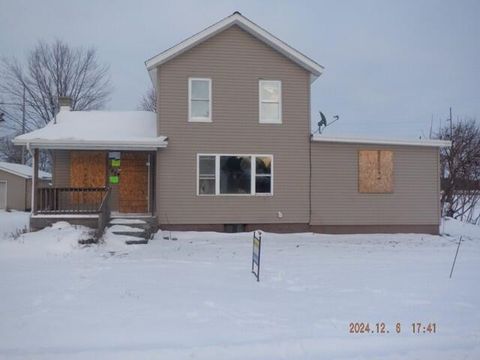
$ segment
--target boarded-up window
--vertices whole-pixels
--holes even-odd
[[[358,164],[359,174],[359,192],[364,193],[389,193],[393,192],[393,152],[386,150],[361,150],[359,153],[359,160]]]
[[[106,153],[99,151],[72,151],[70,159],[70,186],[76,188],[95,188],[104,187],[106,184]],[[75,204],[81,204],[98,203],[102,195],[102,194],[98,192],[96,193],[85,194],[81,193],[77,194],[72,194],[72,202]]]

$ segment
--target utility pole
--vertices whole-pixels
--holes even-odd
[[[449,110],[449,114],[450,128],[450,136],[451,134],[450,140],[454,139],[453,138],[453,128],[452,113],[452,109],[450,106]]]
[[[22,111],[22,136],[25,132],[26,112],[26,90],[24,85],[23,87],[23,92]],[[21,160],[22,164],[25,164],[25,146],[22,146]]]

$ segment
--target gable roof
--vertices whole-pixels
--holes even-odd
[[[311,73],[311,83],[315,80],[322,74],[324,67],[290,46],[237,12],[231,15],[212,25],[172,47],[149,59],[145,63],[150,76],[155,87],[156,82],[155,79],[157,67],[203,42],[217,34],[235,25],[241,28],[279,52]]]
[[[13,141],[15,145],[24,145],[31,148],[64,149],[100,149],[123,150],[131,149],[146,150],[153,150],[167,146],[167,138],[163,136],[157,136],[157,121],[155,113],[144,111],[75,111],[61,110],[56,117],[56,121],[52,121],[42,128],[23,135],[17,136]]]
[[[33,169],[30,166],[21,164],[12,163],[4,162],[0,162],[0,169],[11,174],[19,176],[27,179],[32,178]],[[51,180],[52,177],[50,173],[39,170],[38,178],[42,180]]]

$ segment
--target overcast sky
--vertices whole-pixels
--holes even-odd
[[[237,10],[256,23],[324,66],[326,71],[312,86],[312,122],[318,121],[318,109],[330,117],[337,113],[341,119],[326,132],[333,135],[346,135],[415,138],[423,134],[428,136],[432,117],[435,129],[447,117],[449,105],[453,107],[454,117],[474,117],[480,120],[480,1],[261,1],[157,1],[102,1],[98,0],[66,1],[44,0],[40,1],[0,0],[0,55],[22,57],[41,39],[48,41],[58,38],[76,46],[93,46],[97,48],[100,60],[110,65],[114,91],[107,109],[124,110],[135,109],[143,92],[149,87],[149,80],[144,61]]]

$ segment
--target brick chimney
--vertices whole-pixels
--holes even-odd
[[[72,98],[67,96],[61,96],[58,98],[59,110],[60,111],[71,111],[72,109]]]

